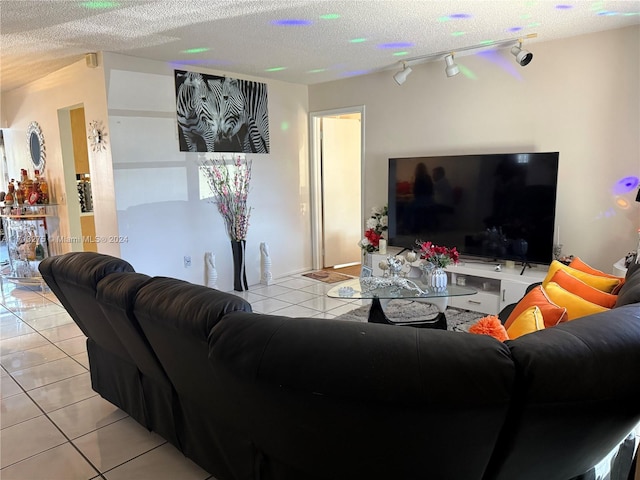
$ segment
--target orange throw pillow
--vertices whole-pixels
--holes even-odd
[[[590,274],[567,266],[556,260],[553,260],[550,265],[546,276],[542,283],[545,287],[550,281],[557,270],[562,270],[579,279],[591,286],[607,293],[611,293],[621,283],[618,277],[610,277]]]
[[[489,335],[500,341],[504,341],[509,339],[505,328],[502,324],[497,316],[493,315],[489,315],[480,319],[469,328],[469,333]]]
[[[594,268],[582,261],[579,257],[576,257],[570,262],[569,267],[570,267],[580,271],[594,275],[602,276],[610,278],[614,278],[620,280],[620,284],[611,292],[616,295],[617,293],[624,283],[625,279],[624,277],[620,277],[610,274],[601,271]]]
[[[579,279],[562,270],[558,270],[554,274],[550,281],[556,283],[561,287],[569,292],[579,296],[588,301],[609,309],[614,307],[618,296],[607,293],[590,286]]]
[[[518,303],[507,319],[504,325],[507,331],[517,318],[521,314],[530,307],[534,306],[538,306],[544,321],[545,327],[550,327],[567,320],[566,313],[566,309],[552,302],[543,290],[542,286],[538,285],[528,292]]]

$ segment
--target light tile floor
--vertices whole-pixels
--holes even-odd
[[[216,480],[155,433],[151,433],[91,389],[85,337],[51,292],[41,292],[40,287],[26,287],[4,282],[0,302],[0,479],[5,480],[83,480],[87,479],[134,480],[197,480]],[[358,307],[367,301],[326,298],[326,292],[333,286],[297,274],[274,281],[271,286],[255,285],[247,292],[232,292],[249,300],[255,312],[292,316],[332,318]]]

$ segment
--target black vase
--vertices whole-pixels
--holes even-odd
[[[232,240],[231,242],[234,266],[234,290],[239,291],[244,291],[248,290],[248,286],[246,277],[245,260],[245,252],[246,240],[239,240],[241,241]]]

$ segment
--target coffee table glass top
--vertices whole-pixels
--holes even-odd
[[[406,288],[396,285],[385,285],[372,288],[376,285],[367,286],[366,283],[371,282],[375,284],[374,277],[367,277],[363,279],[358,278],[339,283],[327,292],[328,297],[341,298],[368,299],[378,298],[383,299],[410,298],[442,298],[477,294],[477,290],[472,288],[455,285],[448,285],[444,291],[433,291],[417,279],[406,279],[410,288]],[[420,291],[412,288],[412,283],[416,285]],[[400,278],[398,283],[402,284],[404,279]],[[360,282],[363,280],[364,285]]]

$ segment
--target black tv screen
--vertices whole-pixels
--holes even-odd
[[[388,195],[389,217],[388,237],[389,245],[412,249],[416,249],[416,241],[430,241],[440,246],[456,247],[462,256],[479,257],[488,260],[511,260],[546,264],[551,263],[553,252],[556,196],[559,152],[522,153],[389,158],[389,186]]]

